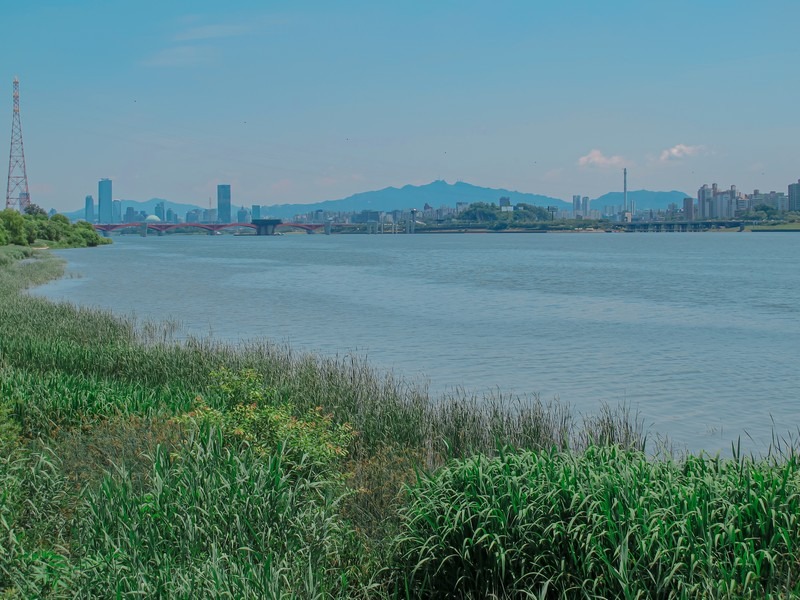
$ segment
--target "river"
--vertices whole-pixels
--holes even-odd
[[[267,337],[299,349],[339,355],[353,353],[410,380],[427,382],[435,393],[458,387],[481,394],[489,389],[559,399],[582,413],[595,413],[603,401],[614,406],[623,402],[638,410],[651,436],[666,434],[678,448],[725,452],[733,439],[757,453],[766,450],[773,432],[786,437],[800,428],[800,262],[800,235],[739,233],[571,234],[534,234],[202,236],[115,236],[112,246],[58,252],[68,261],[68,277],[35,289],[34,294],[150,319],[178,319],[185,333],[230,341]]]

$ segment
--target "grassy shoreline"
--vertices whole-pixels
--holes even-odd
[[[577,419],[566,406],[499,394],[485,398],[456,394],[438,398],[353,358],[322,358],[265,341],[236,347],[199,339],[173,344],[158,326],[141,327],[107,312],[56,304],[24,294],[25,289],[62,275],[64,264],[45,251],[0,247],[0,596],[57,598],[126,596],[176,597],[375,598],[492,597],[593,598],[798,597],[800,589],[800,466],[792,449],[767,459],[647,456],[641,423],[624,409],[605,409],[593,418]]]

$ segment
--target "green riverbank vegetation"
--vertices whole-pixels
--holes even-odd
[[[91,247],[111,243],[110,239],[100,236],[89,222],[82,221],[72,224],[67,217],[57,214],[50,216],[42,209],[33,203],[26,208],[24,214],[11,209],[0,210],[0,247],[8,245],[49,247],[60,248]]]
[[[137,324],[106,312],[53,303],[26,294],[26,289],[62,275],[63,263],[47,253],[10,245],[0,249],[0,597],[13,598],[794,598],[800,596],[800,467],[791,446],[759,459],[735,453],[733,457],[648,455],[641,421],[624,409],[603,409],[594,417],[577,418],[565,405],[497,394],[478,398],[460,392],[432,399],[424,388],[375,371],[359,359],[298,354],[286,347],[265,342],[234,347],[200,339],[174,342],[171,324]]]

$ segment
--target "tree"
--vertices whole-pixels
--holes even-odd
[[[482,222],[490,222],[497,221],[500,213],[499,209],[495,205],[482,202],[472,203],[465,211],[459,214],[459,220]]]
[[[19,245],[27,245],[27,238],[25,224],[25,220],[21,214],[14,210],[10,209],[5,209],[0,214],[0,219],[8,237],[8,243]]]
[[[546,208],[541,207],[524,203],[521,203],[517,205],[513,215],[514,220],[520,222],[525,222],[546,221],[550,220],[550,214]]]
[[[37,217],[48,217],[47,212],[36,204],[32,203],[25,207],[24,212],[25,215]]]
[[[29,219],[24,219],[24,227],[25,245],[30,245],[36,242],[38,234],[39,229],[35,220]]]

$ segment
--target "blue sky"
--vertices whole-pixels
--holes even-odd
[[[735,184],[742,190],[781,190],[800,177],[798,80],[800,1],[674,1],[366,2],[72,1],[1,0],[5,35],[0,38],[0,139],[10,139],[12,79],[20,77],[22,123],[32,202],[64,211],[82,206],[84,195],[97,193],[98,178],[113,178],[115,198],[143,200],[155,197],[204,205],[220,183],[231,183],[234,204],[304,203],[342,197],[356,192],[443,179],[569,198],[574,193],[593,197],[621,188],[623,166],[629,168],[629,188],[694,191],[703,183]]]

